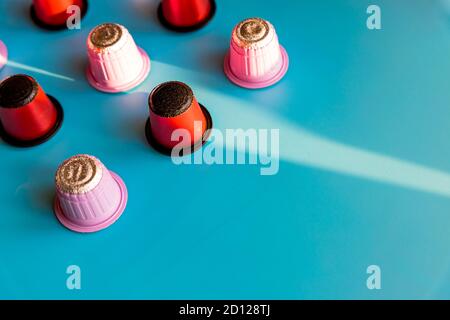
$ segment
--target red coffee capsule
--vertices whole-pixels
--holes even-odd
[[[81,11],[81,18],[85,16],[88,8],[88,4],[87,0],[33,0],[33,3],[31,7],[31,16],[33,21],[39,26],[46,29],[53,30],[59,30],[67,28],[67,20],[74,14],[70,9],[68,13],[68,8],[72,6],[78,6]]]
[[[216,9],[216,4],[215,0],[162,0],[162,1],[158,9],[158,16],[162,24],[169,29],[180,32],[187,32],[196,30],[201,28],[207,24],[211,20],[215,13]]]
[[[0,136],[5,142],[18,147],[28,147],[37,145],[46,141],[54,135],[60,127],[63,120],[63,109],[57,100],[51,96],[47,95],[32,77],[25,75],[15,75],[6,79],[0,83]]]
[[[210,114],[204,106],[198,103],[191,88],[187,85],[181,82],[172,81],[157,86],[152,92],[149,97],[150,116],[146,126],[146,136],[149,143],[158,151],[166,155],[172,155],[173,148],[177,147],[180,151],[176,156],[183,156],[194,152],[203,146],[208,139],[212,128],[212,119]]]

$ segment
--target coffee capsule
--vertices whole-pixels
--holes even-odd
[[[199,104],[192,90],[187,84],[175,81],[171,81],[162,84],[156,87],[149,96],[149,102],[150,116],[146,126],[146,135],[149,142],[157,151],[170,156],[175,147],[179,148],[179,153],[175,156],[181,156],[197,151],[208,140],[212,126],[212,119],[210,113],[203,105]]]
[[[232,82],[242,87],[252,89],[256,89],[268,87],[275,84],[283,78],[288,70],[289,60],[287,53],[283,47],[279,44],[278,37],[274,28],[269,22],[259,18],[251,18],[241,22],[234,28],[229,52],[225,59],[224,68],[225,73]]]
[[[111,93],[126,92],[140,85],[146,78],[150,71],[150,61],[149,57],[145,51],[137,46],[134,40],[126,28],[118,24],[108,23],[97,26],[91,31],[87,41],[89,65],[87,71],[87,79],[92,86],[100,91]]]
[[[108,227],[118,220],[126,208],[128,194],[126,186],[120,177],[116,174],[108,170],[103,163],[95,157],[88,155],[77,155],[63,162],[58,169],[55,176],[56,192],[56,196],[54,204],[54,210],[57,218],[64,226],[73,231],[83,233],[90,233],[99,231]]]
[[[67,28],[67,21],[72,18],[75,13],[79,12],[81,18],[85,17],[88,7],[88,0],[33,0],[33,3],[31,7],[31,15],[32,19],[39,27],[50,30],[61,30]],[[75,8],[75,10],[71,9]]]
[[[46,94],[36,80],[29,76],[25,75],[15,75],[3,80],[0,84],[0,136],[6,142],[12,145],[20,147],[29,147],[41,144],[49,139],[57,132],[61,125],[63,120],[63,110],[59,102],[53,97]]]
[[[158,16],[161,22],[165,27],[174,31],[183,32],[188,32],[197,30],[205,26],[214,16],[216,9],[216,2],[213,0],[162,0],[158,9]]]

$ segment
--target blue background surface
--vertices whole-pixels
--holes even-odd
[[[371,31],[366,28],[366,9],[374,1],[354,0],[329,1],[325,0],[303,1],[218,0],[218,13],[208,26],[196,33],[178,34],[162,29],[155,16],[157,1],[145,0],[122,1],[90,0],[90,9],[80,31],[47,32],[34,27],[28,15],[30,1],[0,0],[0,38],[8,45],[11,63],[0,72],[0,77],[26,72],[36,78],[46,91],[59,99],[67,115],[61,131],[47,144],[23,151],[0,142],[0,298],[109,299],[301,299],[450,298],[450,89],[450,6],[448,1],[413,0],[375,1],[382,8],[383,30]],[[191,85],[200,101],[209,108],[217,128],[280,128],[280,173],[274,177],[260,177],[258,166],[176,166],[147,146],[143,131],[148,112],[146,98],[153,87],[167,80],[182,80]],[[126,181],[129,192],[128,208],[119,221],[106,231],[90,235],[72,233],[59,224],[52,213],[54,171],[63,160],[77,153],[94,154]],[[233,26],[242,19],[260,15],[273,23],[292,61],[287,77],[273,88],[251,91],[233,86],[222,73],[222,64]],[[91,28],[103,22],[123,23],[152,58],[152,73],[145,83],[129,94],[109,95],[94,91],[85,80],[85,40]],[[82,291],[69,291],[66,287],[66,267],[75,263],[82,269]],[[369,291],[366,286],[366,267],[379,264],[382,271],[382,291]]]

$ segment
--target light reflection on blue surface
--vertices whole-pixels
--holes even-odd
[[[23,73],[28,72],[42,75],[56,78],[57,79],[65,80],[70,81],[76,81],[72,78],[52,72],[39,68],[34,67],[23,64],[9,60],[7,63],[7,66],[11,67],[14,73],[18,73],[23,72]]]
[[[450,174],[408,161],[351,146],[319,136],[281,118],[257,109],[252,104],[230,96],[213,91],[196,83],[192,79],[198,79],[198,74],[159,62],[153,62],[155,72],[171,76],[175,79],[182,80],[190,79],[192,84],[202,93],[202,97],[212,105],[226,105],[226,108],[215,108],[214,113],[218,121],[216,126],[224,132],[228,129],[236,129],[240,128],[247,129],[280,129],[281,141],[281,159],[293,163],[349,175],[380,182],[432,193],[450,198]],[[143,85],[136,91],[148,94],[152,89],[147,85]],[[257,152],[252,145],[253,149],[249,151]],[[249,150],[241,149],[241,153]]]

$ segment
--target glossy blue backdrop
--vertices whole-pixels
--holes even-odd
[[[157,0],[90,0],[90,9],[80,31],[48,32],[36,28],[28,18],[29,0],[0,0],[0,38],[8,45],[11,61],[0,73],[1,78],[17,73],[29,73],[63,104],[67,116],[60,132],[51,141],[37,148],[22,150],[0,143],[0,298],[13,298],[240,299],[450,298],[450,89],[450,6],[448,1],[413,0],[375,1],[382,9],[382,31],[371,31],[366,28],[366,9],[373,1],[358,0],[218,1],[218,14],[207,27],[193,34],[176,34],[160,27],[155,14]],[[212,114],[217,128],[280,128],[280,174],[270,177],[261,177],[257,166],[175,166],[170,159],[155,153],[145,142],[143,130],[147,115],[146,95],[160,82],[177,79],[189,83]],[[61,227],[52,213],[53,175],[60,162],[78,152],[97,155],[109,168],[119,173],[127,184],[130,196],[126,213],[109,230],[91,235],[79,235]],[[291,67],[285,79],[273,88],[252,92],[231,85],[222,73],[222,63],[234,24],[249,16],[262,16],[276,25],[281,41],[291,56]],[[150,78],[130,94],[108,95],[93,90],[84,79],[85,39],[93,26],[108,21],[125,24],[139,45],[148,51],[153,63]],[[66,268],[73,263],[82,269],[82,291],[66,290]],[[366,267],[378,264],[382,270],[382,291],[368,291]]]

